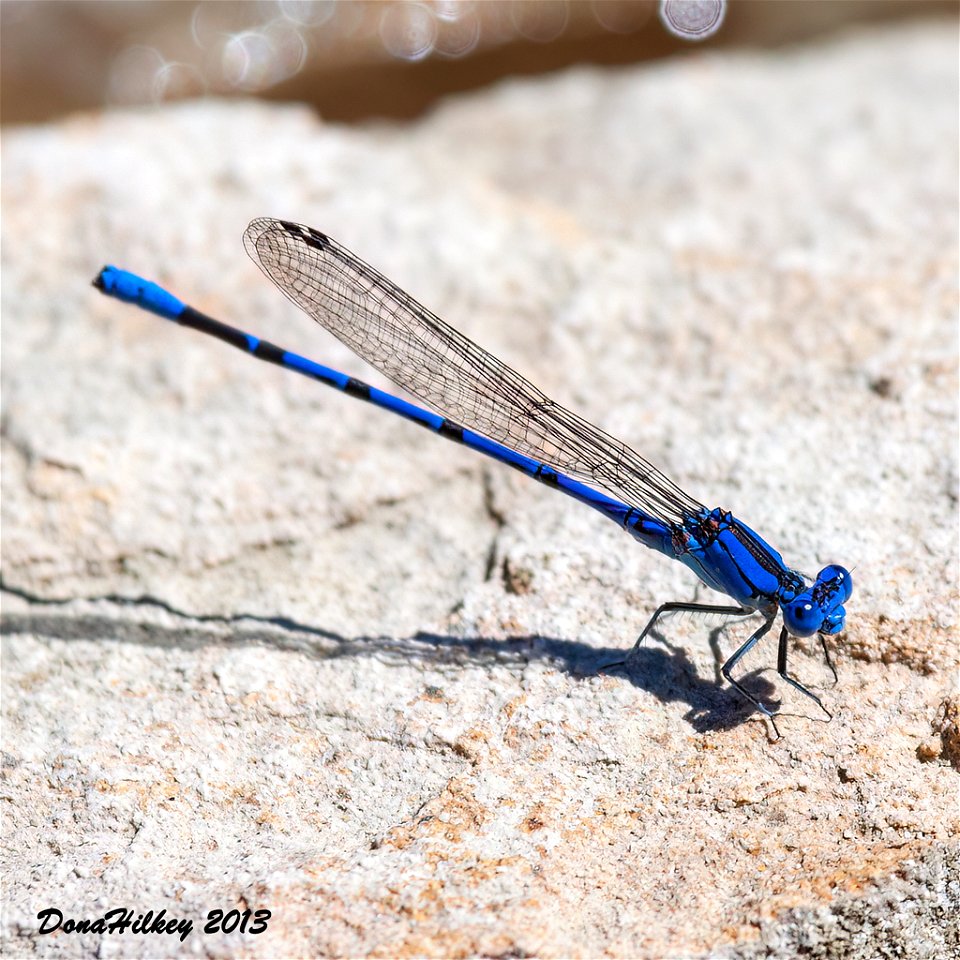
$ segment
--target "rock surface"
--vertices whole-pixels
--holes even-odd
[[[3,485],[4,955],[170,955],[956,957],[957,857],[957,184],[956,35],[951,23],[928,23],[770,55],[718,54],[625,71],[577,70],[452,101],[416,126],[330,127],[301,108],[218,102],[99,116],[5,133],[3,147]],[[731,508],[806,572],[837,561],[855,570],[847,629],[834,645],[841,683],[833,688],[814,643],[796,642],[790,663],[837,714],[831,724],[778,680],[772,639],[744,664],[751,689],[784,700],[781,741],[718,678],[709,620],[673,618],[622,674],[596,675],[599,666],[629,646],[658,602],[700,596],[688,574],[576,504],[411,425],[97,295],[88,283],[105,260],[155,277],[202,310],[379,384],[358,360],[283,301],[241,253],[239,233],[258,214],[297,219],[329,232],[550,393],[635,446],[702,501]],[[73,918],[95,918],[118,906],[194,920],[190,936],[38,932],[37,912],[50,906]],[[203,918],[212,910],[272,910],[266,933],[202,933]],[[716,638],[727,655],[750,627],[740,623]]]

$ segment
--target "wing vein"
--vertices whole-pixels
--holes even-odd
[[[246,248],[251,257],[285,296],[365,360],[413,396],[455,422],[581,480],[590,482],[626,503],[668,522],[679,522],[703,507],[649,462],[620,441],[544,395],[535,385],[439,318],[374,269],[327,236],[302,225],[267,218],[254,220],[243,235]]]

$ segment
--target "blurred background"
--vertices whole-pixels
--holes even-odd
[[[865,23],[957,14],[956,0],[421,0],[289,0],[126,2],[45,2],[5,0],[0,8],[0,119],[5,125],[46,121],[74,111],[155,103],[207,95],[252,95],[311,104],[326,119],[343,122],[415,118],[447,94],[483,87],[507,76],[546,73],[580,63],[615,65],[667,57],[699,47],[773,47],[824,36]]]

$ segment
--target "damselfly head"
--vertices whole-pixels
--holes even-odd
[[[844,627],[845,613],[843,605],[852,593],[852,578],[848,570],[838,565],[829,565],[819,572],[813,585],[782,606],[783,619],[788,632],[799,637],[811,636],[816,633],[831,635],[839,633]]]

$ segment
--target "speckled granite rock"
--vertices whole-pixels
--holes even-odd
[[[956,36],[952,24],[928,24],[790,52],[703,56],[632,71],[581,70],[461,98],[414,127],[332,128],[298,108],[215,102],[149,112],[84,116],[54,127],[5,131],[3,146],[3,467],[4,955],[701,956],[957,956],[957,353]],[[266,213],[324,228],[557,397],[638,447],[700,500],[734,509],[804,571],[837,561],[855,569],[848,628],[835,646],[841,682],[832,689],[814,644],[796,643],[792,663],[838,713],[830,725],[777,683],[773,641],[745,665],[754,690],[785,697],[781,742],[718,681],[708,622],[675,618],[624,675],[596,676],[597,667],[630,644],[658,602],[695,595],[690,576],[574,503],[386,415],[98,296],[88,282],[105,260],[154,276],[203,309],[368,379],[365,368],[286,304],[243,256],[238,237],[248,219]],[[194,920],[191,935],[37,934],[43,908],[92,919],[117,906]],[[208,910],[272,910],[266,933],[203,934]],[[718,638],[726,652],[745,634],[742,624]]]

